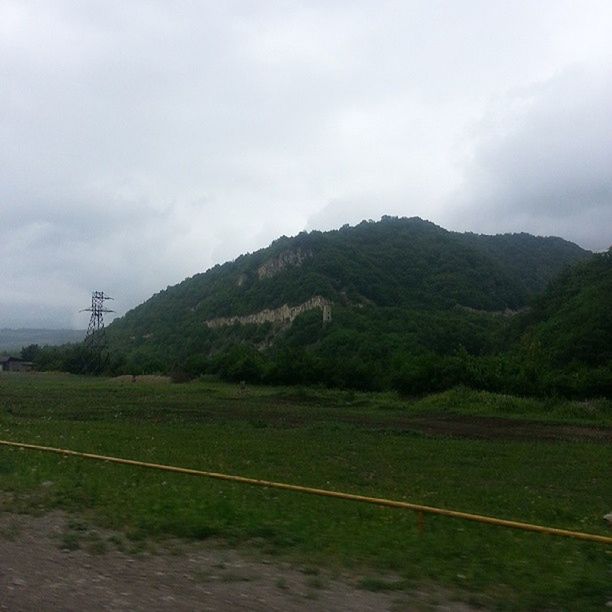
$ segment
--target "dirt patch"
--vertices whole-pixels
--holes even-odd
[[[495,417],[452,415],[445,416],[434,415],[408,418],[403,424],[407,429],[434,436],[441,436],[490,439],[541,440],[593,441],[608,443],[612,442],[612,428],[549,423],[530,420]]]
[[[358,588],[359,577],[328,575],[314,567],[299,568],[289,564],[228,549],[212,541],[195,543],[167,542],[163,545],[147,543],[129,543],[122,534],[90,527],[84,522],[55,511],[42,517],[2,513],[0,520],[0,609],[14,612],[35,610],[62,611],[149,611],[237,610],[290,612],[312,610],[360,611],[373,610],[448,610],[468,612],[473,609],[453,599],[441,589],[405,591],[373,592]],[[361,581],[376,584],[397,584],[397,577],[368,578]],[[141,550],[137,555],[120,549],[134,545]]]
[[[170,383],[172,378],[168,376],[156,375],[121,375],[113,378],[112,381],[120,383],[143,383],[147,384],[164,383]]]
[[[452,414],[438,414],[400,415],[393,417],[378,417],[374,415],[350,413],[336,411],[325,414],[321,411],[305,413],[301,413],[292,408],[280,407],[259,412],[235,404],[230,411],[217,408],[207,408],[203,410],[181,411],[181,416],[197,420],[249,420],[262,424],[281,427],[300,427],[319,422],[343,422],[370,429],[383,431],[412,432],[434,437],[444,437],[486,439],[569,441],[585,441],[605,443],[612,443],[612,427],[567,424],[561,423],[549,423],[530,419]]]
[[[297,406],[292,402],[283,401],[266,403],[261,405],[257,402],[245,403],[245,397],[238,396],[196,408],[183,408],[178,411],[148,411],[149,418],[191,420],[195,422],[218,421],[248,421],[258,425],[286,428],[299,428],[317,423],[340,422],[379,431],[413,432],[433,437],[443,437],[485,439],[569,441],[585,441],[612,444],[612,427],[604,425],[572,424],[517,417],[471,415],[441,412],[383,415],[362,412],[348,408],[339,409],[319,403],[307,409],[300,409],[300,399],[296,397]]]

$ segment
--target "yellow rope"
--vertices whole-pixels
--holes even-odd
[[[607,544],[612,544],[612,537],[568,530],[502,519],[494,517],[451,510],[407,502],[359,495],[335,491],[219,473],[139,461],[38,445],[10,441],[0,440],[0,445],[47,452],[113,463],[136,466],[239,483],[291,491],[315,495],[373,504],[381,506],[411,510],[420,513],[425,513],[444,516],[498,526]]]

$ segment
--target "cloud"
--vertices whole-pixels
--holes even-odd
[[[256,2],[77,1],[3,0],[0,9],[0,325],[87,325],[86,315],[74,314],[89,301],[89,291],[100,288],[114,296],[120,314],[163,288],[218,263],[264,246],[281,234],[292,235],[304,229],[324,229],[387,214],[425,217],[448,227],[491,231],[520,230],[562,234],[592,248],[603,248],[609,219],[609,109],[612,8],[607,0],[587,0],[579,6],[568,0],[543,0],[538,3],[371,1]]]
[[[577,241],[592,249],[606,249],[612,240],[612,115],[612,65],[602,72],[576,68],[566,71],[544,82],[525,88],[500,99],[474,131],[469,143],[472,148],[471,158],[464,166],[464,182],[455,196],[460,203],[455,222],[480,231],[519,231],[525,228],[547,234],[558,234]]]

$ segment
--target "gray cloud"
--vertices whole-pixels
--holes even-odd
[[[257,2],[158,2],[5,0],[0,5],[0,265],[0,325],[87,325],[86,315],[77,314],[95,288],[114,294],[121,313],[160,289],[219,262],[266,245],[277,236],[314,228],[327,228],[387,214],[421,215],[448,227],[488,231],[521,230],[563,235],[591,248],[604,248],[610,219],[610,95],[612,8],[607,0],[580,3],[558,0],[524,4],[475,0],[468,2]]]
[[[526,228],[545,234],[558,234],[575,240],[595,249],[606,249],[612,241],[612,71],[594,72],[576,68],[564,72],[542,83],[523,89],[500,100],[475,130],[471,139],[472,155],[464,169],[465,182],[456,196],[460,203],[456,223],[485,231],[519,231]]]

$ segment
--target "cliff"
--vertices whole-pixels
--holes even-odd
[[[314,296],[314,297],[296,306],[290,306],[284,303],[281,307],[273,309],[265,309],[256,313],[243,316],[239,316],[221,317],[207,320],[203,323],[210,328],[216,328],[238,324],[254,324],[258,325],[266,323],[280,324],[284,325],[291,324],[296,317],[307,311],[319,308],[323,311],[325,321],[331,320],[331,302],[320,296]]]

